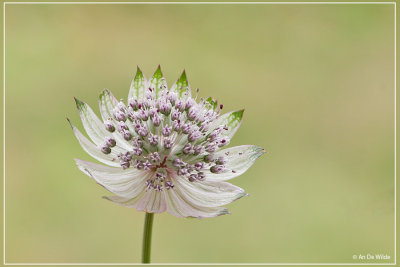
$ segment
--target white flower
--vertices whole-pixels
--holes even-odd
[[[104,198],[121,205],[150,213],[160,213],[165,211],[177,217],[212,217],[229,213],[223,206],[245,195],[244,190],[225,181],[244,173],[264,151],[261,147],[249,145],[220,149],[226,146],[240,126],[244,109],[220,115],[222,104],[218,107],[217,102],[210,98],[197,100],[197,95],[193,98],[184,72],[169,90],[159,66],[152,78],[147,81],[139,68],[130,88],[127,104],[116,99],[107,89],[100,94],[100,103],[101,121],[87,104],[75,99],[84,128],[92,142],[87,139],[78,129],[71,124],[74,134],[85,151],[94,158],[108,166],[76,159],[79,169],[115,195]]]

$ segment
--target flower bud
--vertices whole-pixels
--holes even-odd
[[[121,167],[124,169],[126,169],[130,167],[130,163],[128,162],[124,162],[126,161],[122,162],[121,163]]]
[[[108,120],[104,122],[105,126],[106,129],[110,132],[114,132],[115,130],[115,128],[111,120]]]
[[[116,146],[116,142],[115,139],[114,139],[110,137],[106,137],[105,146],[110,147],[114,147]]]
[[[170,126],[166,125],[162,130],[162,132],[163,136],[167,137],[168,136],[171,134],[172,130],[172,128]]]
[[[201,181],[205,180],[205,176],[206,177],[204,172],[198,172],[197,175],[197,179]]]
[[[215,165],[211,167],[210,170],[212,173],[220,173],[224,171],[224,166],[222,165]]]
[[[105,154],[110,154],[111,152],[111,148],[107,146],[103,146],[101,149],[101,151]]]
[[[166,149],[170,149],[172,147],[173,143],[170,139],[164,139],[164,146]]]
[[[190,182],[193,182],[197,180],[197,175],[195,174],[190,174],[189,179]]]
[[[132,136],[130,132],[131,131],[125,130],[122,131],[123,138],[127,141],[131,140]]]

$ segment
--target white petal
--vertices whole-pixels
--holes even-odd
[[[101,115],[103,120],[105,121],[110,118],[114,119],[113,118],[113,110],[118,103],[118,101],[108,89],[104,89],[101,93],[99,97],[99,106]]]
[[[185,199],[201,207],[217,207],[225,205],[230,203],[246,195],[246,194],[242,188],[236,186],[226,182],[202,181],[191,182],[187,179],[183,177],[179,177],[174,182],[175,187],[181,194]]]
[[[160,92],[167,89],[167,85],[166,80],[163,76],[160,66],[159,65],[157,69],[155,72],[149,82],[149,87],[154,93],[155,91],[156,98],[158,98],[159,92]]]
[[[107,136],[111,136],[109,132],[105,129],[104,125],[90,107],[85,103],[75,98],[76,103],[84,128],[88,135],[93,141],[96,145],[101,145],[104,143],[105,139]]]
[[[218,151],[218,152],[214,154],[215,158],[222,156],[226,158],[227,162],[225,165],[226,170],[221,173],[213,173],[208,170],[204,171],[207,181],[221,181],[231,179],[240,175],[244,173],[248,169],[252,166],[258,157],[265,153],[264,149],[260,147],[252,145],[242,145]]]
[[[198,218],[207,217],[215,217],[220,215],[229,214],[229,210],[223,207],[208,208],[197,206],[196,204],[192,203],[180,194],[179,191],[175,189],[165,190],[165,198],[167,205],[167,212],[177,217],[194,217]]]
[[[75,159],[77,165],[79,169],[87,175],[92,178],[98,183],[103,186],[109,191],[121,197],[128,198],[133,198],[140,194],[141,192],[145,190],[145,182],[149,175],[153,175],[151,173],[144,171],[140,171],[136,169],[132,168],[126,169],[109,167],[85,161],[77,159]]]
[[[109,90],[105,89],[100,95],[99,98],[99,102],[100,112],[103,119],[105,121],[110,118],[111,118],[115,128],[117,129],[117,125],[116,121],[113,117],[113,110],[114,108],[119,102]],[[116,141],[118,147],[120,147],[126,150],[131,150],[132,148],[128,141],[125,140],[120,133],[116,130],[112,135]],[[131,123],[129,122],[131,121],[127,120],[127,124]],[[112,133],[107,132],[108,136]],[[104,125],[103,123],[103,127],[104,129]]]
[[[134,198],[128,199],[130,198],[125,198],[117,196],[103,196],[103,198],[115,203],[119,205],[131,208],[136,208],[138,203],[143,197],[146,193],[146,192],[144,189],[141,193]]]
[[[147,88],[147,82],[145,77],[141,70],[137,66],[137,71],[135,76],[131,83],[130,90],[128,96],[128,100],[131,98],[135,98],[137,99],[142,98],[144,97],[144,93]]]
[[[233,136],[239,128],[242,122],[243,114],[245,109],[241,109],[243,110],[234,111],[227,113],[226,113],[219,117],[217,119],[210,127],[210,131],[221,125],[224,125],[228,127],[228,130],[224,131],[223,132],[223,136],[227,136],[230,138],[234,137]]]
[[[191,92],[190,85],[189,85],[185,71],[183,71],[179,79],[172,85],[170,90],[174,92],[178,93],[179,98],[183,98],[184,99],[191,96]]]
[[[151,213],[160,213],[166,211],[167,208],[165,199],[165,195],[164,191],[166,190],[160,191],[150,190],[146,192],[145,196],[141,199],[137,205],[137,210],[139,211],[143,211]]]
[[[91,156],[96,159],[103,163],[108,165],[111,166],[119,167],[120,165],[118,161],[116,160],[117,156],[115,152],[113,151],[109,154],[105,154],[101,152],[100,147],[98,147],[88,140],[72,123],[68,120],[73,130],[73,132],[75,136],[84,150]]]

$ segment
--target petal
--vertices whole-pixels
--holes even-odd
[[[138,203],[143,197],[146,193],[146,191],[144,191],[134,198],[128,199],[130,198],[125,198],[117,196],[103,196],[103,198],[115,203],[119,205],[131,208],[136,208],[136,207]]]
[[[206,181],[201,181],[191,182],[187,179],[183,177],[179,178],[174,183],[176,188],[181,194],[185,199],[201,207],[217,207],[225,205],[230,203],[246,195],[247,195],[242,188],[236,186],[226,182]]]
[[[205,136],[197,141],[197,143],[200,143],[206,140],[209,134],[213,132],[217,127],[222,126],[227,126],[228,129],[222,132],[222,136],[226,136],[230,138],[232,138],[240,126],[242,121],[244,109],[227,113],[226,113],[218,117],[215,121],[211,123],[209,128],[207,131]]]
[[[101,116],[104,121],[105,121],[110,118],[113,119],[113,110],[118,103],[118,101],[114,96],[108,89],[105,89],[100,93],[99,98],[99,107]]]
[[[215,158],[222,156],[226,158],[227,162],[225,165],[226,169],[221,173],[213,173],[208,170],[203,172],[206,174],[206,181],[221,181],[231,179],[238,176],[242,174],[253,165],[256,159],[266,152],[264,149],[260,147],[252,145],[243,145],[221,150],[214,154]]]
[[[167,89],[167,85],[166,80],[163,76],[160,65],[159,65],[157,69],[150,80],[149,87],[156,95],[156,98],[158,98],[158,93],[163,90],[166,89]]]
[[[208,97],[205,101],[210,104],[210,110],[211,108],[214,112],[216,110],[217,106],[217,100],[212,99],[214,98]]]
[[[183,197],[179,192],[179,191],[175,189],[165,190],[165,198],[167,206],[167,212],[174,216],[179,217],[193,217],[197,218],[208,217],[214,217],[226,214],[229,214],[229,210],[223,207],[207,208],[198,206]]]
[[[187,93],[187,96],[191,97],[191,91],[190,86],[188,82],[186,74],[184,69],[179,79],[173,84],[170,90],[175,92],[178,93],[179,97],[180,98],[184,97],[184,94]]]
[[[99,97],[99,106],[101,115],[104,121],[110,118],[111,118],[115,128],[117,129],[117,125],[118,125],[116,121],[113,117],[113,110],[114,108],[119,102],[109,90],[105,89],[106,90],[103,90]],[[132,145],[122,137],[122,136],[117,130],[112,133],[112,134],[107,132],[108,135],[112,135],[116,141],[118,147],[120,147],[126,150],[130,150],[132,149]],[[129,124],[129,120],[127,120],[127,124],[131,125]],[[104,128],[104,123],[102,127]]]
[[[107,155],[101,152],[100,148],[95,145],[86,138],[68,119],[68,121],[70,124],[72,128],[74,134],[77,139],[82,147],[89,155],[103,163],[108,165],[111,166],[119,167],[120,166],[119,162],[115,161],[115,159],[117,156],[113,149],[111,153]]]
[[[135,76],[131,83],[130,90],[128,96],[128,100],[131,98],[135,98],[137,99],[142,98],[144,97],[144,93],[146,89],[146,79],[139,67],[137,67],[137,71]]]
[[[143,211],[151,213],[160,213],[166,211],[167,207],[165,199],[165,195],[164,191],[165,190],[161,191],[150,190],[146,192],[145,196],[141,199],[137,205],[137,210],[139,211]]]
[[[240,126],[242,121],[244,110],[244,109],[240,110],[227,113],[218,118],[215,122],[215,127],[217,127],[221,125],[226,125],[229,129],[225,131],[221,134],[224,136],[228,136],[226,137],[232,138]]]
[[[88,135],[93,141],[96,145],[101,145],[105,142],[105,137],[110,136],[111,136],[109,132],[105,129],[104,125],[90,107],[85,103],[75,98],[76,103],[84,128]]]
[[[151,173],[143,171],[140,171],[134,168],[131,168],[124,170],[121,168],[117,168],[109,167],[90,162],[84,161],[79,159],[75,159],[77,165],[80,170],[87,175],[92,178],[98,183],[103,186],[109,191],[121,197],[128,198],[133,198],[140,194],[141,192],[145,190],[145,182],[147,178]]]

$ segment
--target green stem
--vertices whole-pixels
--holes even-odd
[[[152,231],[152,227],[153,223],[154,213],[146,213],[145,218],[144,230],[143,234],[143,238],[142,257],[142,263],[150,263],[151,245]]]

